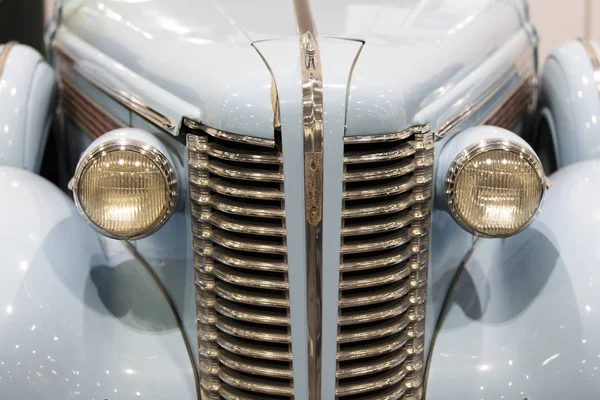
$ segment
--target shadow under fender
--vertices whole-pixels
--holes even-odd
[[[71,200],[55,186],[37,175],[22,169],[4,166],[0,170],[0,269],[2,279],[0,299],[0,398],[34,398],[65,399],[77,394],[85,398],[119,399],[140,396],[147,399],[176,398],[186,400],[197,399],[194,373],[178,321],[160,288],[147,269],[123,243],[99,237],[77,212]]]
[[[593,398],[600,392],[600,317],[600,291],[597,286],[600,281],[600,202],[600,161],[593,160],[574,164],[552,175],[553,187],[548,193],[541,213],[530,227],[516,236],[506,239],[479,239],[448,300],[449,305],[433,349],[426,399],[456,400],[487,398],[523,399],[527,397],[554,400],[569,398]]]

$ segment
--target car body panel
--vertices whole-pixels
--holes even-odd
[[[177,126],[182,116],[197,120],[217,129],[262,137],[272,137],[274,114],[271,93],[272,78],[260,56],[251,45],[251,41],[210,1],[187,0],[146,2],[141,13],[140,4],[111,0],[81,2],[77,4],[67,3],[63,12],[64,25],[59,28],[55,42],[64,47],[81,65],[114,85],[137,96],[145,103],[169,116]]]
[[[262,57],[263,68],[272,74],[278,92],[285,174],[288,263],[290,270],[290,287],[295,376],[295,389],[301,398],[308,385],[304,367],[307,363],[306,339],[306,292],[303,187],[297,183],[303,181],[303,164],[302,141],[301,86],[299,44],[297,36],[279,29],[253,27],[251,17],[246,20],[240,11],[230,7],[234,3],[224,2],[219,10],[229,16],[230,22],[251,38],[239,41]],[[323,67],[325,99],[325,164],[324,168],[325,206],[327,210],[324,214],[324,256],[332,266],[339,261],[341,193],[335,190],[341,186],[342,156],[342,136],[358,132],[352,122],[355,115],[348,105],[353,97],[352,68],[359,64],[371,36],[376,44],[376,35],[364,30],[347,40],[340,37],[351,36],[342,30],[325,30],[319,41]],[[137,247],[160,277],[174,299],[189,334],[195,330],[193,288],[187,279],[192,276],[191,245],[184,249],[184,244],[189,242],[189,214],[176,216],[160,231],[136,243]],[[506,43],[498,43],[498,50],[480,58],[468,76],[468,85],[460,85],[460,80],[454,83],[460,90],[451,103],[443,97],[430,97],[422,114],[430,122],[441,121],[448,113],[448,106],[476,95],[476,90],[489,74],[513,71],[520,55],[529,52],[528,64],[534,66],[534,41],[528,30],[520,28],[523,23],[520,9],[513,4],[503,2],[500,6],[516,27],[503,33]],[[434,209],[432,218],[431,249],[429,280],[429,301],[427,305],[427,327],[435,325],[453,275],[472,245],[473,237],[460,228],[448,214]],[[56,43],[78,59],[84,55],[82,65],[98,65],[117,76],[116,82],[131,92],[151,94],[150,87],[158,90],[154,83],[125,66],[125,71],[110,66],[122,57],[111,48],[111,58],[79,39],[75,33],[84,28],[80,23],[68,22],[58,30]],[[329,396],[336,382],[331,370],[335,366],[334,341],[336,329],[337,291],[325,291],[323,300],[324,314],[323,394]],[[498,96],[481,106],[481,112],[465,121],[447,137],[437,141],[435,151],[437,158],[447,141],[462,130],[481,122],[481,117],[491,113],[505,92],[510,92],[520,80],[512,79],[503,86]],[[183,103],[194,111],[186,116],[202,120],[202,111],[186,102],[171,102],[164,110],[175,120],[186,113],[181,112]],[[253,136],[265,137],[274,133],[271,125],[263,131],[239,129],[227,123],[215,127]],[[137,127],[161,135],[164,130],[146,123],[133,111],[128,118]],[[337,286],[338,272],[325,268],[324,273],[324,287]],[[153,107],[159,109],[167,100],[179,93],[176,88],[167,96],[151,96]],[[392,47],[404,43],[401,31],[393,38],[391,50],[408,53],[413,47]],[[326,21],[327,7],[314,4],[315,21]],[[67,18],[85,18],[76,16],[92,4],[97,8],[97,2],[87,2],[76,11],[66,11]],[[468,18],[467,7],[457,14],[449,13],[447,17]],[[496,7],[490,3],[475,5],[469,2],[474,9]],[[70,126],[68,136],[82,134]],[[122,17],[127,14],[127,22],[136,17],[131,13],[119,13]],[[211,83],[208,78],[198,76],[204,86]],[[123,3],[114,1],[109,3],[112,10]],[[381,11],[381,4],[364,4]],[[93,10],[94,18],[108,18],[105,12],[104,17]],[[433,329],[426,329],[427,344]],[[226,70],[216,70],[212,73],[231,74]],[[169,13],[180,12],[179,7],[173,7]],[[391,114],[380,114],[381,118],[393,118]],[[88,92],[94,88],[82,85],[82,89]],[[402,124],[396,124],[394,130],[403,130]],[[168,92],[166,87],[160,89],[160,94]],[[177,269],[176,265],[186,268],[185,272]],[[353,26],[355,18],[346,22]],[[133,48],[141,52],[151,49]],[[176,40],[172,32],[167,37]],[[408,8],[417,6],[413,2]]]
[[[542,211],[530,227],[513,237],[505,239],[479,239],[448,300],[449,307],[441,325],[432,355],[427,391],[428,399],[517,398],[546,399],[589,398],[600,391],[598,375],[600,344],[598,340],[600,296],[596,286],[599,278],[597,244],[599,240],[597,199],[600,194],[600,161],[594,160],[573,164],[552,175],[553,187],[547,194]]]
[[[600,156],[600,95],[598,83],[599,76],[593,64],[589,53],[580,41],[572,41],[562,45],[553,52],[546,61],[542,75],[542,84],[540,96],[540,110],[541,118],[547,119],[554,145],[557,167],[560,168],[582,160],[593,159]],[[600,46],[597,42],[590,41],[591,50],[599,54]]]
[[[2,200],[0,234],[2,289],[0,295],[0,398],[39,399],[111,398],[196,399],[193,371],[180,329],[164,295],[144,266],[123,243],[99,237],[77,212],[72,201],[54,185],[31,172],[3,165],[0,169],[0,196]]]
[[[127,125],[146,130],[168,145],[185,165],[187,158],[183,137],[179,137],[182,119],[187,117],[217,129],[248,136],[278,140],[280,132],[284,167],[287,247],[295,397],[307,398],[308,382],[306,251],[304,195],[304,172],[301,57],[292,2],[265,0],[259,2],[186,0],[68,0],[54,38],[54,63],[59,73],[73,80],[80,90]],[[333,398],[336,388],[338,290],[342,192],[344,135],[384,134],[403,130],[414,124],[429,125],[434,132],[475,100],[498,77],[509,76],[473,114],[435,142],[434,188],[428,280],[425,351],[426,355],[451,282],[462,261],[473,247],[474,237],[460,228],[444,208],[443,183],[445,172],[444,153],[463,130],[482,123],[522,80],[517,68],[521,60],[535,71],[537,39],[522,0],[356,2],[337,0],[330,2],[310,2],[317,26],[323,70],[324,110],[323,318],[322,399]],[[63,364],[86,377],[78,394],[110,398],[105,385],[112,382],[137,395],[136,385],[143,387],[140,397],[189,399],[196,398],[191,358],[198,358],[192,235],[189,206],[177,211],[157,233],[121,247],[92,235],[82,220],[61,236],[76,237],[86,243],[73,256],[64,252],[64,270],[57,272],[42,264],[39,275],[59,288],[64,271],[74,269],[71,292],[87,291],[78,297],[57,295],[42,305],[54,309],[50,317],[63,324],[54,341],[76,343]],[[503,373],[498,360],[481,365],[465,362],[466,352],[491,354],[510,332],[490,333],[475,322],[465,325],[465,334],[489,334],[490,340],[461,343],[461,337],[453,336],[454,325],[463,320],[453,310],[433,351],[430,398],[454,397],[455,373],[466,372],[470,378],[493,368]],[[485,260],[490,266],[505,262],[505,274],[523,266],[524,261],[497,250],[509,242],[514,247],[530,245],[531,228],[511,240],[480,240],[472,260]],[[75,162],[92,139],[68,117],[64,126],[68,158]],[[171,126],[157,124],[113,98],[118,91],[170,120]],[[7,344],[0,353],[14,358],[12,346],[27,326],[4,324],[0,334]],[[471,398],[489,386],[501,388],[495,375],[479,386],[465,384],[456,389],[456,398]],[[101,258],[111,270],[100,284],[94,280],[94,265],[84,254]],[[461,354],[444,351],[454,363],[441,361],[437,350],[458,343]],[[539,323],[538,315],[524,313],[521,328]],[[66,384],[53,383],[48,392],[62,399]],[[59,220],[63,210],[75,221],[72,205],[54,205]],[[546,259],[545,248],[537,245],[528,257]],[[16,305],[25,304],[16,295],[6,298],[15,317]],[[40,200],[28,206],[54,215]],[[565,183],[554,188],[557,197],[566,196]],[[52,296],[51,288],[39,288],[40,296]],[[46,188],[40,198],[55,198],[51,189]],[[126,355],[115,362],[111,348]],[[522,134],[523,124],[516,125],[515,133]],[[276,128],[275,108],[282,126]],[[186,354],[186,339],[194,351]],[[104,381],[90,379],[105,373]],[[121,250],[106,250],[110,243]],[[32,399],[40,393],[31,388]],[[185,167],[180,179],[187,180]],[[28,375],[19,375],[21,384]]]
[[[372,31],[366,38],[366,43],[353,71],[348,108],[347,135],[375,134],[395,132],[423,122],[415,119],[416,114],[439,96],[453,89],[454,85],[463,80],[516,34],[523,27],[522,15],[513,3],[496,1],[463,1],[458,4],[452,1],[437,0],[428,2],[413,1],[393,3],[381,9],[372,25]],[[473,80],[472,85],[481,82]]]
[[[37,51],[27,46],[16,44],[8,50],[8,55],[0,77],[0,164],[15,166],[39,173],[46,140],[55,111],[57,89],[53,70]],[[9,45],[0,46],[0,52]]]

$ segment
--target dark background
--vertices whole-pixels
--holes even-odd
[[[32,46],[42,53],[44,53],[43,31],[44,29],[44,4],[43,0],[0,0],[0,43],[3,43],[14,40]]]

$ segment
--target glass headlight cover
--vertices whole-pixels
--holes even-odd
[[[115,139],[101,144],[90,151],[79,164],[74,178],[70,186],[73,191],[76,204],[78,209],[96,229],[107,236],[118,239],[137,239],[151,234],[164,224],[172,212],[177,195],[177,180],[173,166],[161,152],[149,144],[134,139]]]
[[[468,147],[457,156],[450,168],[446,180],[446,194],[448,205],[453,216],[467,230],[480,236],[489,237],[506,237],[514,234],[525,228],[534,218],[539,209],[549,182],[544,174],[542,165],[536,155],[524,146],[506,139],[491,139],[481,141]]]

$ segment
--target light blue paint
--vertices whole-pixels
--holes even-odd
[[[362,47],[362,42],[327,38],[321,38],[319,41],[323,72],[324,85],[323,89],[324,109],[324,148],[323,221],[323,269],[322,292],[322,387],[321,399],[335,399],[336,381],[335,371],[337,366],[338,304],[339,291],[342,199],[343,163],[344,150],[343,139],[345,131],[347,88],[352,66]]]
[[[68,197],[49,182],[26,170],[3,166],[0,170],[0,221],[0,239],[2,282],[0,295],[0,399],[65,399],[74,397],[112,399],[119,398],[176,399],[189,400],[196,399],[193,370],[175,319],[158,287],[138,260],[119,242],[100,237],[85,223]]]
[[[15,166],[39,173],[47,137],[55,112],[57,88],[53,70],[42,58],[37,51],[27,46],[16,44],[9,52],[0,80],[0,164]],[[5,47],[0,44],[0,52]]]
[[[359,6],[347,1],[336,1],[340,9],[329,8],[330,21],[340,21],[335,27],[346,25],[345,35],[367,41],[353,72],[348,109],[347,135],[378,134],[399,131],[411,126],[417,113],[425,106],[424,102],[437,91],[443,93],[449,89],[447,85],[454,80],[461,81],[472,71],[478,68],[496,51],[508,42],[522,27],[522,15],[512,2],[487,0],[463,0],[459,2],[446,0],[421,1],[409,0],[382,4],[375,2]],[[326,21],[317,19],[317,23],[327,29]],[[323,3],[320,8],[328,8]]]
[[[308,398],[308,373],[307,316],[306,249],[304,199],[304,165],[302,111],[302,85],[299,44],[298,37],[255,43],[256,48],[265,59],[273,74],[277,86],[280,108],[285,197],[286,232],[291,324],[295,396],[300,399]]]
[[[581,160],[593,159],[600,156],[600,94],[590,57],[581,43],[573,40],[561,46],[553,52],[546,61],[542,75],[542,83],[540,95],[540,104],[541,116],[547,120],[551,128],[552,138],[554,142],[557,162],[559,168]],[[592,43],[598,55],[600,48],[597,43]]]
[[[551,176],[553,187],[548,193],[542,211],[530,227],[513,237],[501,240],[480,239],[450,298],[450,306],[434,348],[428,387],[428,399],[458,400],[483,398],[536,399],[593,398],[600,390],[598,375],[600,344],[598,334],[600,323],[597,313],[600,308],[600,293],[595,286],[600,278],[598,246],[600,234],[596,199],[600,196],[600,161],[594,160],[573,164]]]

